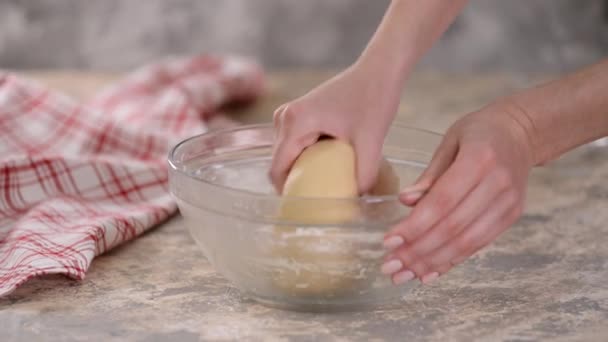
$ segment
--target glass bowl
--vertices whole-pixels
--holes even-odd
[[[396,302],[414,285],[392,286],[390,279],[379,271],[386,251],[382,247],[383,236],[394,224],[406,216],[409,209],[398,202],[397,196],[365,196],[358,198],[315,198],[281,197],[276,194],[267,176],[270,163],[274,134],[273,125],[263,124],[210,132],[181,141],[169,154],[169,174],[170,188],[192,236],[214,268],[229,280],[248,297],[264,304],[291,310],[312,311],[360,310]],[[440,135],[427,131],[396,125],[390,128],[383,149],[384,155],[394,168],[400,180],[401,187],[412,183],[424,169],[441,139]],[[339,225],[320,222],[313,224],[278,219],[279,208],[288,201],[306,209],[320,212],[345,205],[356,206],[359,214]]]

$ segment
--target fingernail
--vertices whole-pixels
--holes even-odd
[[[439,273],[435,272],[433,272],[424,276],[423,276],[421,280],[423,284],[427,285],[433,282],[439,277]]]
[[[410,202],[414,202],[420,199],[424,193],[424,191],[415,191],[417,192],[406,193],[402,193],[401,196],[404,201]]]
[[[386,249],[392,250],[400,246],[404,243],[404,239],[400,236],[396,235],[384,240],[383,245]]]
[[[381,267],[381,272],[386,275],[390,275],[402,269],[403,265],[401,261],[396,259],[385,262]]]
[[[393,278],[393,283],[396,285],[400,285],[405,283],[415,278],[415,274],[409,270],[405,270],[394,275]]]
[[[428,189],[430,185],[428,181],[422,181],[424,182],[419,182],[415,184],[402,189],[400,193],[402,194],[418,192],[423,192]]]

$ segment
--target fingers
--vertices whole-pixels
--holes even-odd
[[[269,174],[272,182],[276,189],[280,193],[289,171],[295,160],[305,148],[315,143],[322,134],[352,142],[351,143],[356,152],[356,163],[357,181],[359,193],[365,193],[374,186],[379,170],[382,146],[382,138],[374,139],[374,135],[357,138],[352,135],[348,127],[348,122],[344,122],[343,118],[339,116],[328,116],[318,112],[311,113],[302,110],[299,104],[290,103],[281,106],[275,111],[273,119],[275,130],[275,142],[273,148],[272,160]]]
[[[427,270],[427,274],[435,273],[442,274],[448,271],[454,266],[462,262],[479,250],[491,242],[508,227],[515,222],[521,214],[521,200],[517,195],[513,189],[502,193],[495,201],[495,205],[485,212],[467,228],[451,239],[419,262],[422,263]],[[421,278],[424,283],[426,275]],[[418,267],[416,264],[411,267]]]
[[[319,130],[315,129],[314,121],[306,119],[305,115],[297,115],[292,105],[283,105],[276,110],[273,118],[276,136],[273,148],[271,167],[269,173],[272,182],[278,193],[281,193],[285,180],[292,165],[303,149],[316,142],[320,135]]]
[[[486,178],[476,187],[471,192],[450,214],[440,221],[415,241],[392,252],[398,259],[411,261],[410,268],[418,277],[425,275],[428,270],[426,264],[418,262],[456,236],[472,223],[475,219],[481,215],[487,207],[486,206],[499,196],[505,189],[497,187],[498,177],[493,174]]]
[[[357,183],[359,187],[359,193],[362,194],[367,193],[375,184],[378,174],[380,164],[382,144],[367,140],[363,142],[357,141],[354,142],[354,146],[356,153],[356,161]]]
[[[284,184],[290,168],[295,160],[299,155],[303,148],[302,148],[294,143],[289,142],[288,138],[282,137],[277,140],[274,146],[270,171],[270,178],[278,193],[282,193],[283,186]]]
[[[400,200],[405,204],[411,206],[415,205],[419,199],[423,196],[428,189],[439,176],[444,173],[453,162],[458,152],[458,142],[455,135],[448,133],[437,148],[428,166],[412,186],[403,189],[400,196]]]
[[[480,183],[486,171],[482,168],[478,167],[471,167],[471,165],[475,165],[469,154],[459,153],[454,162],[439,178],[424,197],[417,204],[408,217],[398,224],[387,236],[387,238],[397,235],[402,237],[405,242],[410,243],[416,240],[443,218],[450,214],[455,207]]]
[[[273,114],[273,122],[276,134],[277,132],[278,134],[279,128],[280,128],[283,115],[283,113],[288,104],[283,104],[277,108]]]

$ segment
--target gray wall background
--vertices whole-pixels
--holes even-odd
[[[338,67],[346,65],[355,59],[373,32],[390,0],[95,0],[0,0],[0,68],[55,68],[117,70],[127,69],[168,54],[187,54],[202,51],[243,54],[257,58],[270,68],[303,67]],[[422,64],[428,68],[456,71],[516,70],[538,72],[562,72],[593,62],[608,55],[608,6],[605,0],[472,0],[464,12],[445,36],[425,58]]]

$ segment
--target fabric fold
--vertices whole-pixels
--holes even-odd
[[[8,72],[0,72],[0,296],[7,294],[32,277],[48,274],[62,274],[82,280],[94,257],[137,236],[171,216],[177,209],[168,191],[166,159],[169,148],[184,138],[205,132],[206,122],[216,116],[220,107],[230,102],[253,100],[264,90],[262,69],[256,64],[238,57],[205,55],[192,58],[175,58],[143,67],[105,90],[87,103],[79,103],[67,96],[48,89],[34,82]]]

